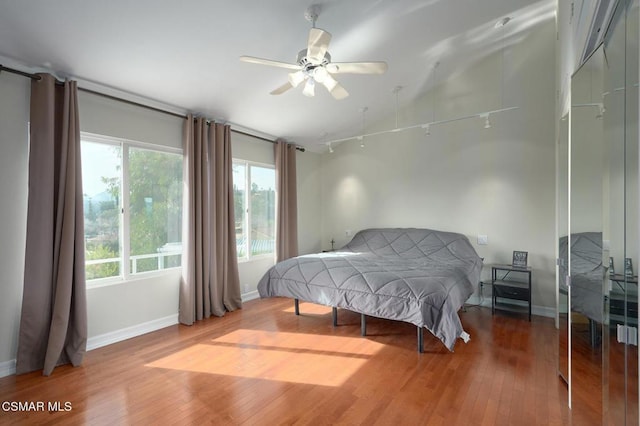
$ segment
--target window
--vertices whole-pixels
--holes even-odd
[[[82,134],[82,164],[85,235],[86,279],[91,280],[117,277],[123,279],[136,274],[181,266],[182,182],[182,155],[175,150],[167,149],[161,150],[132,142],[91,136]]]
[[[247,161],[235,160],[233,164],[233,174],[235,221],[237,255],[239,259],[249,259],[253,257],[264,255],[272,255],[275,251],[275,170],[272,166],[255,164]]]

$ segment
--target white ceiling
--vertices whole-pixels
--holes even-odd
[[[391,115],[395,107],[394,87],[404,86],[398,97],[400,107],[426,92],[434,80],[431,73],[436,62],[440,62],[436,83],[509,44],[516,43],[537,25],[555,17],[556,0],[310,0],[238,0],[234,1],[194,0],[20,0],[0,0],[0,57],[20,64],[29,69],[51,69],[60,77],[70,76],[79,80],[81,87],[92,83],[160,102],[181,111],[190,111],[275,137],[282,137],[315,150],[324,147],[324,140],[346,137],[361,133],[362,108],[368,106],[367,121]],[[320,86],[314,98],[303,97],[299,88],[274,97],[269,92],[287,81],[287,70],[240,62],[239,56],[248,55],[295,63],[297,52],[305,47],[311,24],[304,19],[304,12],[312,3],[321,6],[317,26],[333,34],[329,50],[334,62],[386,61],[390,67],[385,75],[338,75],[338,79],[351,95],[337,102]],[[495,30],[494,23],[507,16],[513,19],[503,30]]]

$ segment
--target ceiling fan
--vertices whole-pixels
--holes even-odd
[[[336,74],[383,74],[387,69],[387,62],[331,62],[331,56],[327,50],[331,39],[331,33],[315,27],[319,8],[311,6],[305,14],[305,18],[312,22],[313,26],[310,30],[306,49],[302,50],[298,53],[296,63],[289,63],[249,56],[241,56],[240,61],[283,68],[293,70],[288,76],[288,82],[270,92],[273,95],[279,95],[304,83],[303,94],[310,97],[315,95],[315,87],[317,83],[323,85],[335,99],[345,99],[350,93],[332,76]]]

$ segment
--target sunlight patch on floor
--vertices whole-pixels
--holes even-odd
[[[212,340],[208,343],[197,344],[146,365],[150,367],[267,380],[327,386],[341,386],[376,353],[384,346],[358,337],[344,337],[297,333],[273,332],[241,329]]]

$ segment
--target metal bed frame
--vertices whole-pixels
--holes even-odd
[[[419,353],[424,353],[424,349],[423,345],[424,339],[423,327],[417,327],[417,349]],[[363,313],[361,313],[361,336],[366,336],[366,315]],[[332,319],[333,327],[338,327],[337,307],[332,307]],[[300,316],[299,305],[299,299],[295,298],[294,301],[294,307],[295,315]]]

